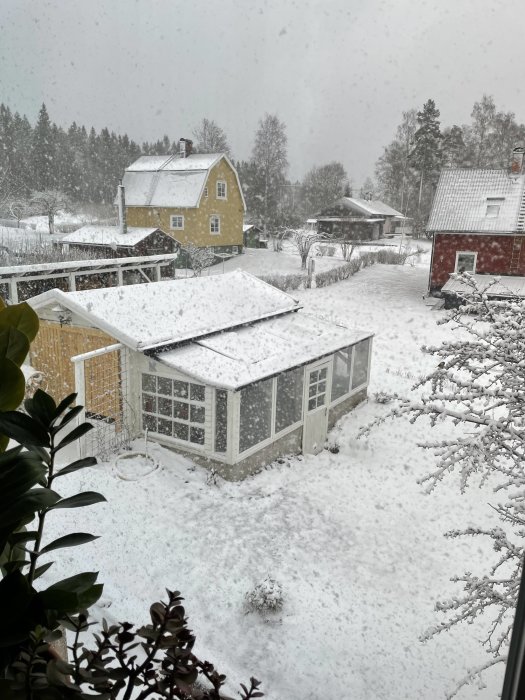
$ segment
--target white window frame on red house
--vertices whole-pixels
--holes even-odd
[[[220,235],[220,217],[217,215],[213,215],[211,216],[210,217],[210,234],[213,235]]]
[[[227,198],[227,183],[224,181],[218,180],[216,183],[216,198],[219,199],[226,200]]]
[[[474,260],[472,270],[465,270],[465,271],[475,275],[477,263],[477,257],[478,253],[473,251],[456,251],[455,272],[458,273],[459,271],[459,256],[466,255],[473,256]]]
[[[184,216],[182,215],[170,215],[170,228],[173,230],[184,230]]]

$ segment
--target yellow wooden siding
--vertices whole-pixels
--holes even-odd
[[[211,246],[220,246],[243,245],[243,228],[244,207],[234,171],[225,160],[221,159],[210,171],[205,185],[208,189],[208,197],[202,195],[199,207],[193,208],[126,207],[127,222],[129,226],[148,227],[157,227],[184,245],[190,243],[200,247]],[[171,230],[170,225],[170,217],[174,214],[184,216],[184,230]],[[221,180],[227,182],[227,200],[216,198],[216,183]],[[210,217],[214,215],[220,216],[220,235],[210,235]]]
[[[96,329],[63,325],[41,319],[39,331],[31,347],[31,365],[37,370],[44,373],[48,392],[58,402],[75,391],[74,365],[71,361],[71,357],[107,346],[117,342],[105,333]],[[103,397],[101,394],[98,377],[114,377],[118,381],[119,373],[119,353],[110,353],[89,360],[85,365],[86,411],[99,415],[108,416],[120,422],[121,408],[121,391],[109,386],[104,387]]]

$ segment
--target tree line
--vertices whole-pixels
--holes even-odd
[[[513,147],[525,145],[525,124],[518,123],[514,113],[498,110],[493,96],[483,95],[482,99],[473,105],[470,123],[461,126],[456,124],[442,128],[439,118],[440,112],[433,99],[429,99],[420,110],[412,109],[404,112],[393,141],[385,147],[375,169],[377,195],[402,213],[414,218],[418,226],[423,227],[428,217],[440,172],[444,168],[490,168],[499,169],[508,167]]]

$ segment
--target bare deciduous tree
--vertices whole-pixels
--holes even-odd
[[[444,322],[451,323],[459,336],[436,347],[423,347],[424,351],[440,360],[436,369],[415,386],[426,391],[418,402],[402,399],[389,415],[408,417],[411,422],[426,418],[432,427],[445,420],[458,427],[449,439],[421,443],[438,458],[435,468],[420,480],[430,493],[453,472],[458,472],[462,491],[473,481],[484,482],[490,478],[496,493],[505,494],[505,501],[493,506],[501,520],[501,526],[486,528],[472,526],[447,533],[448,537],[489,537],[498,556],[489,571],[477,573],[467,572],[451,579],[463,586],[463,592],[435,605],[437,610],[445,614],[447,619],[423,634],[424,640],[464,622],[470,623],[484,614],[488,617],[487,633],[481,643],[491,659],[469,671],[449,697],[456,695],[459,688],[479,677],[482,672],[497,663],[506,661],[524,556],[525,514],[525,387],[523,380],[523,368],[525,364],[525,305],[522,298],[510,296],[507,300],[489,300],[491,284],[484,290],[478,289],[475,281],[467,272],[460,277],[468,289],[462,296],[463,305],[452,311]]]
[[[325,236],[310,230],[302,229],[289,229],[286,233],[285,237],[290,239],[294,244],[301,258],[301,269],[306,271],[308,257],[313,245],[321,240],[325,240]]]
[[[59,211],[68,209],[70,205],[70,200],[66,194],[57,190],[43,190],[45,191],[34,192],[31,196],[30,203],[35,212],[48,216],[49,232],[52,236],[55,232],[55,216]]]
[[[195,140],[195,152],[200,153],[225,153],[231,157],[231,150],[225,132],[215,121],[204,118],[192,133]]]
[[[203,269],[204,269],[210,266],[216,261],[216,257],[213,251],[209,248],[198,247],[193,244],[189,244],[181,247],[181,250],[186,257],[189,266],[193,272],[193,276],[201,276]]]

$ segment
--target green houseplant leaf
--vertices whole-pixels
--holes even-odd
[[[71,534],[60,537],[50,543],[42,548],[39,553],[42,554],[61,548],[75,546],[90,542],[98,538],[99,537],[88,533],[71,533]]]
[[[0,358],[7,358],[13,361],[17,366],[21,366],[25,359],[30,349],[29,340],[25,334],[13,327],[4,328],[0,327]]]
[[[32,342],[36,336],[39,326],[39,320],[37,315],[31,307],[25,302],[9,306],[0,309],[0,329],[12,327],[24,334],[28,338],[28,342]]]
[[[29,446],[34,445],[40,447],[49,447],[50,440],[46,430],[39,423],[29,416],[17,411],[6,411],[0,414],[0,432],[12,439],[25,446]]]
[[[87,506],[106,501],[105,497],[99,493],[91,491],[86,491],[60,500],[52,506],[49,510],[64,508],[75,508]]]

